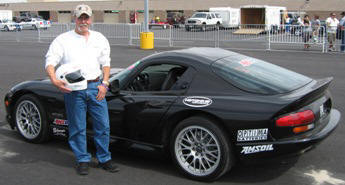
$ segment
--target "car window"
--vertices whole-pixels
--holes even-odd
[[[193,15],[192,18],[206,18],[206,14],[204,13],[197,13]]]
[[[131,91],[165,91],[173,89],[175,83],[176,83],[186,70],[187,68],[183,66],[179,65],[171,64],[166,64],[162,63],[164,64],[156,64],[145,67],[140,73],[136,76],[132,80],[125,89]]]
[[[221,18],[220,14],[216,13],[215,15],[217,18]]]
[[[215,18],[215,15],[213,14],[211,14],[212,18]]]
[[[109,81],[119,80],[119,84],[121,88],[124,84],[124,80],[127,75],[131,72],[136,69],[137,65],[140,64],[141,61],[138,61],[132,64],[128,67],[120,72],[110,77]]]
[[[312,81],[313,80],[303,75],[297,73],[275,65],[256,59],[243,56],[244,57],[236,57],[238,58],[230,57],[224,58],[217,61],[212,64],[212,68],[215,73],[221,77],[235,86],[243,90],[254,93],[265,94],[276,94],[289,92],[299,88],[303,86]]]

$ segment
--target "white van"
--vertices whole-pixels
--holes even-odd
[[[209,9],[210,12],[214,12],[219,14],[221,16],[222,20],[222,27],[227,28],[238,27],[240,23],[240,10],[239,8],[223,7],[213,7]]]

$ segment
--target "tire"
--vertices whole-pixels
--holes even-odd
[[[38,29],[36,25],[32,25],[32,27],[35,31],[36,30]]]
[[[185,27],[185,29],[187,32],[191,30],[190,29],[189,27]]]
[[[4,29],[7,33],[9,30],[8,25],[7,27],[6,25]]]
[[[36,143],[43,143],[49,139],[49,126],[48,126],[46,113],[42,105],[38,99],[34,95],[26,94],[19,98],[15,105],[15,109],[14,110],[13,115],[17,129],[22,137],[29,142]]]
[[[215,28],[216,30],[220,30],[220,23],[218,21]]]
[[[234,159],[233,148],[227,135],[215,122],[203,117],[195,116],[197,117],[191,117],[184,120],[179,123],[174,130],[170,142],[170,150],[174,163],[181,172],[189,178],[200,181],[213,181],[220,177],[232,167],[235,162]]]
[[[205,32],[206,30],[206,24],[203,24],[201,27],[201,31]]]

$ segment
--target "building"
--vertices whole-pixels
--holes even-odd
[[[115,23],[129,23],[134,18],[135,14],[137,18],[137,22],[142,22],[144,19],[144,0],[86,0],[82,1],[76,0],[0,0],[0,10],[13,10],[13,16],[18,16],[22,13],[28,12],[40,15],[45,19],[49,19],[54,22],[65,23],[71,22],[73,19],[73,10],[76,5],[83,3],[90,5],[94,13],[94,22]],[[287,11],[305,12],[311,16],[315,15],[319,15],[322,20],[328,17],[330,12],[335,12],[339,15],[341,11],[345,11],[345,0],[279,0],[149,0],[149,9],[150,7],[149,17],[159,16],[161,20],[165,21],[169,12],[172,12],[189,17],[196,11],[208,10],[211,7],[239,7],[245,5],[261,5],[282,6],[287,7]]]

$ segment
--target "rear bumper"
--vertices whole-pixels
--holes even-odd
[[[330,112],[330,118],[328,123],[323,129],[311,136],[301,139],[293,139],[281,141],[266,142],[246,143],[240,143],[236,144],[236,149],[238,156],[241,160],[251,159],[281,157],[301,154],[312,149],[323,140],[329,136],[335,129],[339,124],[341,116],[340,112],[333,108]]]

